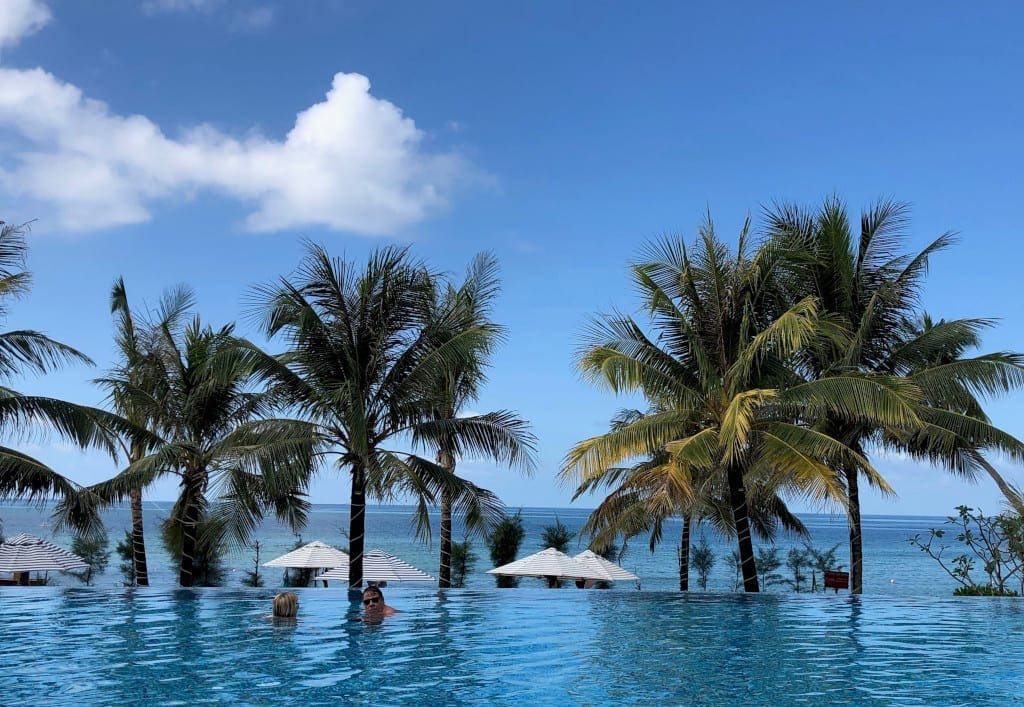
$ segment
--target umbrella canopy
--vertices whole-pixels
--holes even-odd
[[[22,533],[0,545],[0,572],[61,571],[88,569],[89,565],[81,558],[74,554],[38,537]]]
[[[589,566],[553,548],[548,548],[542,551],[499,567],[489,570],[488,573],[498,575],[532,577],[544,578],[553,576],[559,579],[610,580],[609,575],[602,569],[596,566]]]
[[[366,553],[363,558],[363,580],[371,582],[435,581],[437,579],[396,557],[378,549],[374,549]],[[349,566],[345,564],[315,577],[316,580],[333,580],[348,581],[349,573]]]
[[[347,566],[350,557],[345,553],[320,541],[313,541],[284,555],[265,563],[264,566],[271,567],[321,569]]]
[[[639,579],[635,574],[631,573],[620,566],[598,555],[590,550],[587,550],[573,557],[576,561],[596,570],[605,572],[607,575],[606,581],[614,581],[618,580],[631,581],[635,581]]]

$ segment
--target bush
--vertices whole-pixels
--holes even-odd
[[[525,533],[522,523],[520,510],[513,516],[506,516],[497,524],[488,537],[487,541],[493,566],[497,567],[506,564],[515,560]],[[512,577],[496,576],[496,583],[498,588],[510,588],[518,586],[518,577]]]
[[[556,516],[554,525],[544,526],[541,538],[541,549],[553,548],[564,553],[568,552],[570,542],[575,534],[566,527]]]
[[[69,573],[87,585],[91,585],[94,575],[102,574],[106,569],[111,552],[107,549],[108,543],[108,537],[104,534],[93,538],[77,537],[73,540],[71,551],[83,559],[90,566],[82,571]]]
[[[693,550],[691,559],[691,563],[697,573],[700,586],[702,591],[707,591],[708,578],[716,560],[714,552],[707,542],[706,538],[702,535],[699,543]]]
[[[909,542],[937,561],[946,572],[961,585],[954,593],[963,596],[1017,596],[1024,588],[1024,522],[1018,515],[1010,513],[989,517],[966,506],[957,506],[958,515],[947,517],[946,525],[956,529],[955,540],[961,545],[962,553],[948,560],[941,556],[950,546],[941,544],[948,530],[940,528],[930,529],[927,538],[918,533]],[[971,574],[979,563],[987,579],[984,583],[975,582]],[[1010,589],[1011,582],[1017,589]]]
[[[467,539],[462,542],[456,542],[452,543],[450,560],[451,566],[451,583],[452,587],[459,588],[464,587],[466,577],[473,569],[478,557],[472,550],[470,542]]]
[[[1006,596],[1015,597],[1020,595],[1016,591],[1010,590],[999,591],[996,587],[978,585],[960,586],[954,590],[954,596]]]
[[[200,521],[196,527],[196,547],[193,562],[193,586],[206,587],[222,586],[226,572],[223,565],[224,548],[219,533],[206,521]],[[162,539],[169,554],[174,561],[172,568],[176,575],[179,573],[182,550],[182,534],[180,525],[169,520],[164,523],[162,530]]]
[[[121,560],[118,568],[122,575],[125,586],[136,586],[136,577],[133,550],[133,539],[130,531],[125,530],[124,538],[116,545],[115,550],[116,554]]]

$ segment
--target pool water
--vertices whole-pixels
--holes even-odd
[[[387,600],[402,612],[376,625],[363,624],[343,589],[300,590],[299,620],[286,625],[267,619],[274,590],[101,590],[47,587],[0,588],[0,703],[39,703],[180,705],[220,703],[253,704],[351,702],[381,704],[602,704],[615,703],[739,705],[815,704],[1000,705],[1019,703],[1024,695],[1024,605],[1021,600],[985,598],[942,599],[829,595],[683,595],[678,593],[563,589],[459,590],[388,589]]]

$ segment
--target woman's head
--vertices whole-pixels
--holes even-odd
[[[293,592],[282,592],[275,596],[273,603],[273,616],[277,618],[293,618],[297,616],[298,602],[298,596]]]

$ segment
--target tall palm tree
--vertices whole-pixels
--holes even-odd
[[[829,197],[817,211],[783,203],[766,212],[768,235],[777,248],[788,251],[789,285],[795,297],[814,296],[820,303],[823,315],[852,334],[846,341],[805,349],[804,368],[812,378],[865,373],[901,377],[916,390],[916,423],[910,427],[879,425],[877,420],[843,418],[826,413],[820,427],[862,455],[869,446],[884,442],[967,474],[986,465],[976,458],[982,448],[997,448],[1021,458],[1020,443],[992,427],[984,416],[974,394],[996,394],[1024,383],[1020,355],[1005,352],[965,358],[962,352],[978,344],[977,332],[988,320],[970,319],[948,322],[926,335],[907,325],[916,319],[919,297],[930,256],[949,247],[955,241],[951,232],[942,235],[916,254],[904,254],[908,207],[898,202],[882,199],[862,214],[856,236],[844,205],[837,197]],[[863,592],[863,558],[858,467],[842,466],[836,469],[847,489],[852,593]],[[933,365],[953,347],[958,360]]]
[[[361,272],[351,263],[331,258],[321,246],[312,245],[293,278],[259,288],[256,297],[263,327],[268,337],[283,336],[287,349],[283,356],[263,358],[263,375],[275,382],[277,398],[296,412],[351,479],[349,544],[350,550],[349,589],[362,587],[366,496],[384,498],[411,495],[419,501],[416,516],[418,532],[429,533],[428,505],[437,502],[447,488],[457,509],[472,516],[498,516],[503,508],[494,495],[469,485],[441,466],[427,459],[392,448],[391,444],[409,438],[434,404],[438,378],[453,367],[469,364],[491,335],[476,328],[443,338],[437,328],[447,323],[434,320],[435,275],[400,248],[386,248],[374,252]]]
[[[826,409],[848,415],[874,414],[905,421],[913,417],[905,402],[882,383],[858,377],[805,382],[792,367],[798,351],[819,341],[825,331],[813,296],[792,303],[778,275],[782,252],[767,246],[752,251],[748,218],[734,255],[717,239],[709,219],[701,229],[692,254],[680,239],[664,239],[649,246],[631,272],[657,337],[653,341],[631,317],[612,314],[596,320],[586,337],[579,364],[586,377],[617,392],[639,392],[664,409],[626,427],[582,442],[568,456],[562,474],[584,484],[621,461],[662,447],[686,467],[721,476],[728,492],[746,592],[759,590],[749,520],[747,482],[757,478],[770,479],[772,486],[797,489],[815,499],[843,503],[846,492],[827,464],[838,461],[862,469],[885,488],[885,482],[863,457],[834,438],[806,424]],[[679,436],[680,430],[694,420],[700,420],[700,430]]]
[[[466,405],[475,400],[486,378],[487,361],[497,343],[504,339],[504,329],[490,320],[493,303],[499,292],[498,263],[492,255],[480,254],[472,261],[463,284],[457,288],[448,283],[439,287],[429,327],[439,336],[436,346],[444,345],[449,339],[471,332],[478,332],[477,346],[465,359],[452,359],[450,366],[439,372],[431,402],[423,422],[415,426],[413,433],[416,446],[427,446],[437,450],[436,462],[454,476],[458,459],[468,453],[506,463],[528,474],[534,469],[535,437],[529,432],[528,423],[509,411],[501,410],[478,415],[459,417]],[[439,587],[451,587],[451,565],[453,489],[444,489],[441,494]],[[464,520],[468,527],[481,519],[467,516]]]
[[[272,399],[264,392],[253,387],[256,360],[252,345],[235,337],[232,324],[216,329],[202,325],[197,316],[177,333],[165,319],[160,339],[143,361],[136,361],[143,370],[134,376],[117,381],[117,403],[142,421],[151,422],[161,438],[148,446],[145,455],[130,464],[113,479],[91,487],[90,491],[105,502],[119,501],[165,475],[178,477],[180,492],[169,520],[172,534],[180,537],[179,585],[185,587],[194,585],[194,560],[200,541],[199,528],[215,534],[214,542],[225,536],[240,544],[245,543],[260,520],[270,511],[297,530],[304,525],[308,508],[305,492],[313,467],[315,442],[304,427],[290,420],[271,419]]]
[[[94,447],[115,455],[114,441],[108,430],[118,422],[107,417],[103,412],[50,397],[25,395],[5,385],[0,385],[0,431],[7,436],[32,433],[41,425],[83,448]],[[10,446],[2,445],[0,449],[0,499],[18,498],[40,502],[54,496],[70,499],[67,520],[84,531],[98,527],[99,519],[87,499],[80,498],[81,486],[44,463]],[[44,374],[70,363],[93,363],[86,355],[37,331],[29,330],[0,332],[0,382],[28,373]],[[0,223],[0,320],[9,313],[10,301],[26,294],[30,290],[31,275],[24,267],[27,248],[25,237],[26,227]]]
[[[166,292],[152,318],[131,310],[123,278],[118,278],[111,291],[110,302],[115,321],[115,341],[120,357],[118,364],[104,377],[94,381],[108,391],[108,401],[117,413],[133,425],[156,433],[155,427],[158,421],[154,416],[154,405],[139,406],[132,402],[147,390],[151,399],[158,399],[167,393],[158,386],[166,382],[159,365],[160,348],[165,340],[165,332],[178,332],[183,318],[194,303],[193,293],[185,287],[179,287]],[[142,504],[143,489],[139,487],[130,491],[132,555],[135,581],[140,586],[149,586],[146,557]],[[119,439],[122,454],[130,465],[144,458],[148,450],[141,439]]]

